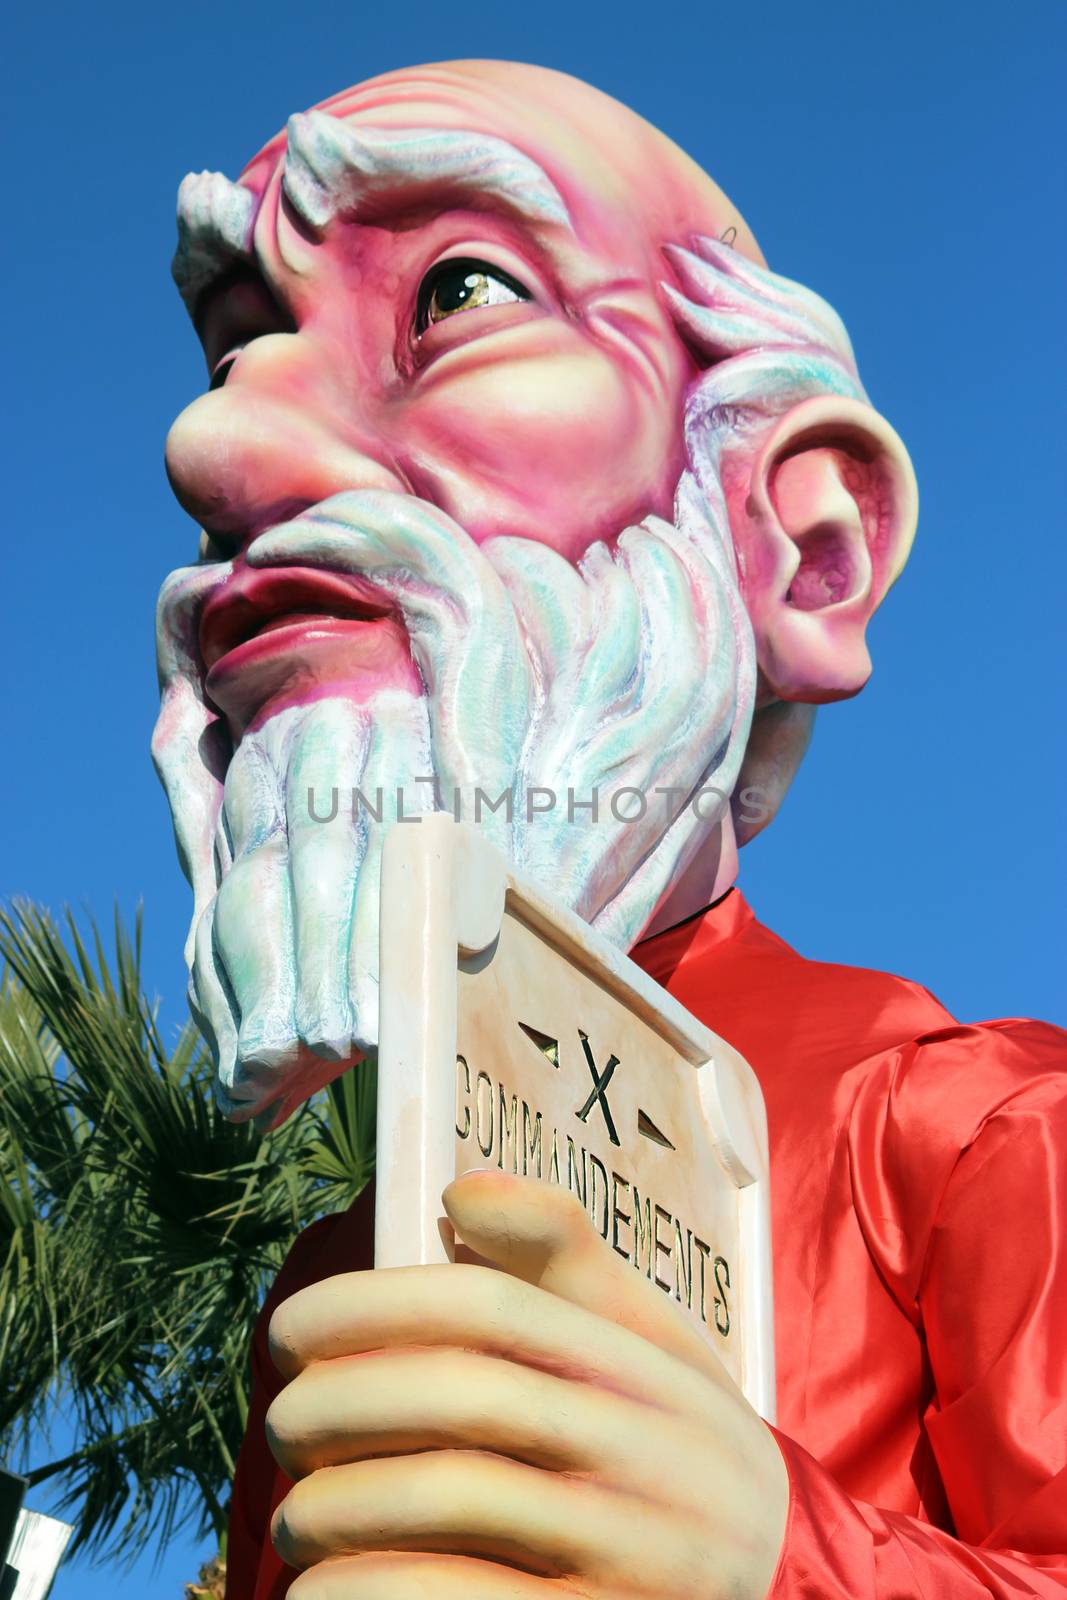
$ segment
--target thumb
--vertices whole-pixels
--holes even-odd
[[[630,1330],[712,1378],[733,1385],[715,1351],[683,1309],[608,1245],[593,1225],[576,1195],[556,1184],[494,1171],[471,1171],[447,1186],[442,1196],[445,1211],[459,1238],[482,1258],[510,1274]]]

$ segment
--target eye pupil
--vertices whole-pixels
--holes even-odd
[[[482,289],[483,294],[487,288],[487,281],[484,274],[473,272],[455,272],[445,275],[439,280],[435,288],[432,305],[443,314],[447,315],[462,308]]]
[[[505,271],[483,262],[462,258],[442,263],[428,274],[420,287],[417,317],[417,333],[423,333],[426,328],[447,318],[476,307],[506,304],[530,299],[529,292]]]

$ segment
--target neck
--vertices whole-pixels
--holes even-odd
[[[672,883],[660,901],[640,936],[642,940],[661,933],[692,916],[717,900],[734,885],[738,871],[738,853],[732,820],[729,814],[709,836],[694,859]]]

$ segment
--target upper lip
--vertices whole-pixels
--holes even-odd
[[[308,567],[288,566],[264,568],[240,567],[208,597],[201,614],[199,636],[201,655],[208,671],[223,656],[258,633],[269,621],[289,613],[296,615],[320,614],[326,617],[370,621],[393,614],[394,608],[385,596],[364,580]]]

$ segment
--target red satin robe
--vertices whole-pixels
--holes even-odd
[[[745,1054],[761,1081],[769,1117],[778,1381],[778,1438],[790,1474],[791,1498],[786,1535],[769,1600],[960,1600],[973,1596],[1063,1596],[1067,1588],[1067,1246],[1067,1087],[1065,1033],[1044,1024],[1016,1020],[961,1026],[922,987],[890,975],[805,960],[757,922],[738,891],[711,910],[638,946],[633,957],[686,1007]],[[372,1198],[365,1195],[349,1213],[316,1223],[297,1240],[261,1315],[253,1347],[253,1401],[234,1486],[227,1600],[281,1600],[295,1575],[273,1555],[269,1516],[288,1488],[263,1441],[263,1416],[280,1383],[266,1352],[266,1324],[275,1305],[307,1282],[372,1264]]]

